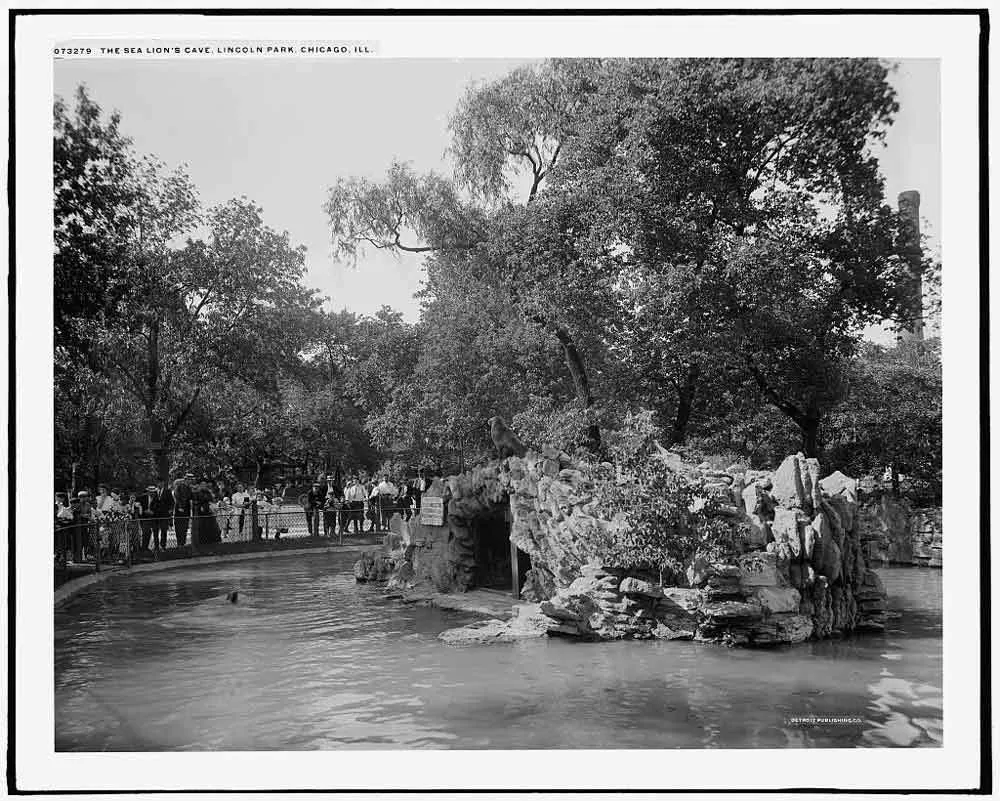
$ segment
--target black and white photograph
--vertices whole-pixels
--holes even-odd
[[[535,16],[253,16],[24,16],[17,73],[47,62],[52,79],[17,85],[17,324],[16,540],[16,726],[28,789],[532,789],[973,788],[990,778],[979,668],[985,536],[980,494],[980,233],[979,86],[984,16]],[[38,490],[55,494],[53,511],[41,519]]]

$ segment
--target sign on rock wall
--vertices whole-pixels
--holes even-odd
[[[440,526],[444,525],[444,499],[441,497],[430,497],[424,496],[421,500],[420,522],[424,525],[435,526]]]

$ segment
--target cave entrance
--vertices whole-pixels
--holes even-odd
[[[490,514],[476,517],[470,526],[474,541],[474,554],[475,562],[474,587],[511,591],[517,597],[520,590],[520,580],[531,566],[529,556],[512,545],[510,541],[510,515],[508,505],[497,506]]]

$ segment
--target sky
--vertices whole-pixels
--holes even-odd
[[[370,314],[384,304],[400,309],[410,321],[417,320],[420,305],[414,297],[423,277],[421,256],[368,251],[355,268],[332,260],[327,218],[322,208],[329,187],[339,178],[355,175],[380,180],[395,157],[412,163],[417,172],[435,170],[449,174],[447,118],[470,83],[499,77],[523,61],[475,59],[265,60],[107,60],[57,60],[55,67],[54,93],[70,99],[79,83],[86,83],[91,98],[106,111],[120,111],[123,132],[132,138],[139,153],[156,155],[170,167],[184,163],[206,207],[243,195],[262,206],[266,223],[307,248],[307,282],[330,299],[329,307]],[[925,59],[899,61],[890,78],[901,108],[879,154],[889,199],[910,188],[920,191],[924,229],[935,246],[940,227],[941,170],[939,61]],[[886,337],[871,329],[868,336],[880,340]]]

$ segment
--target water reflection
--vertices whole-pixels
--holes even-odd
[[[385,601],[375,588],[355,585],[347,557],[309,557],[183,569],[113,580],[84,594],[56,613],[56,744],[58,750],[135,750],[413,748],[599,748],[928,746],[942,743],[941,572],[900,568],[882,571],[892,607],[902,613],[885,634],[764,651],[749,651],[679,642],[581,644],[553,638],[499,646],[455,648],[441,644],[436,634],[469,620],[460,614]],[[245,603],[227,604],[224,596],[235,588]],[[838,718],[836,723],[802,723],[816,718]]]

